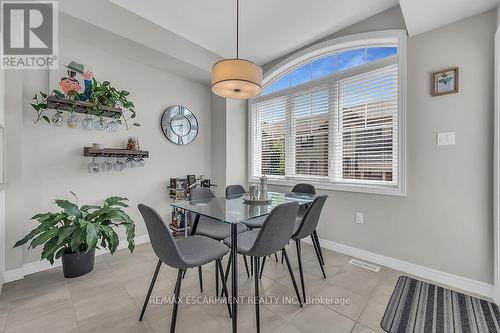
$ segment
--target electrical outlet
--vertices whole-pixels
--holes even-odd
[[[441,133],[437,133],[437,146],[442,146],[455,145],[456,141],[456,136],[455,132],[439,132]]]
[[[361,212],[356,212],[355,215],[355,222],[359,224],[363,224],[364,222],[364,214]]]

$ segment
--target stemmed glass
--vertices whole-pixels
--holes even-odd
[[[107,123],[105,119],[101,117],[98,117],[94,122],[94,129],[100,131],[105,130],[107,127]]]
[[[91,174],[98,174],[100,171],[100,164],[95,161],[95,157],[92,157],[92,161],[88,164],[88,172]]]
[[[145,166],[145,162],[143,158],[141,157],[136,157],[135,160],[137,167],[143,167]]]
[[[124,170],[125,166],[125,164],[117,158],[116,162],[115,162],[111,165],[113,166],[113,170],[120,172]]]
[[[128,168],[136,168],[137,166],[137,162],[136,164],[135,158],[130,156],[130,157],[127,158],[125,162],[125,166]]]
[[[114,133],[118,130],[117,129],[118,124],[115,119],[113,119],[107,123],[106,130],[110,133]]]
[[[82,121],[82,128],[85,130],[92,130],[93,126],[93,121],[91,115],[87,114],[83,120]]]
[[[104,160],[106,161],[101,164],[101,169],[103,173],[107,173],[111,171],[113,169],[113,165],[109,162],[109,156]]]

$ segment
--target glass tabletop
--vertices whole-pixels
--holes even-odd
[[[171,203],[171,206],[218,220],[228,223],[238,223],[269,214],[273,208],[282,203],[293,201],[297,202],[301,205],[305,205],[312,202],[317,196],[303,193],[294,193],[268,192],[268,196],[271,201],[266,204],[253,204],[247,203],[242,199],[246,194],[235,195],[228,197],[215,198],[204,200],[190,201]]]

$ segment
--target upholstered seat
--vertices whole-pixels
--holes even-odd
[[[204,236],[193,235],[195,236],[186,237],[176,240],[176,245],[181,255],[183,261],[182,268],[191,268],[200,266],[208,263],[214,261],[214,259],[221,258],[229,252],[229,248],[217,241]]]
[[[224,239],[230,236],[230,226],[229,224],[218,221],[202,216],[201,215],[196,231],[195,235],[202,235],[219,241]],[[241,233],[247,230],[247,227],[241,223],[237,225],[238,233]]]

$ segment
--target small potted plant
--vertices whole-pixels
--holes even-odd
[[[35,215],[30,219],[38,221],[39,225],[21,240],[16,243],[14,247],[19,247],[31,240],[28,249],[43,245],[41,259],[47,259],[52,265],[55,259],[62,258],[63,273],[66,278],[76,277],[92,272],[94,265],[95,249],[108,249],[112,255],[119,245],[119,239],[115,229],[121,227],[125,227],[129,249],[132,253],[134,249],[135,224],[123,209],[129,206],[125,203],[128,199],[114,196],[106,199],[103,206],[85,205],[80,207],[76,204],[67,200],[54,200],[57,205],[63,211],[42,213]]]

